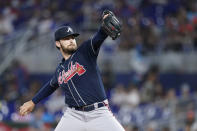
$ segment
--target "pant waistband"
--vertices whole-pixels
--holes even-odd
[[[97,102],[93,104],[79,107],[75,107],[69,106],[70,108],[80,111],[91,111],[104,106],[108,106],[108,100],[105,100],[101,102]]]

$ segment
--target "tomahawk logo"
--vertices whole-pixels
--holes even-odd
[[[69,27],[68,26],[67,32],[72,32],[72,29]]]
[[[86,72],[85,68],[81,65],[78,63],[77,62],[73,65],[71,61],[71,65],[70,70],[69,68],[67,72],[64,71],[64,69],[61,73],[60,71],[58,79],[59,84],[62,84],[63,82],[66,83],[74,76],[77,74],[79,76],[80,76]]]

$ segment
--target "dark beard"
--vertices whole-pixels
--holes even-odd
[[[64,53],[71,55],[72,54],[77,50],[75,49],[67,49],[62,46],[61,46]]]

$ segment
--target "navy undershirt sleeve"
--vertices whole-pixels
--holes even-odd
[[[33,98],[32,100],[34,103],[35,104],[39,103],[39,102],[50,95],[58,88],[58,84],[56,79],[55,76],[51,79],[51,80],[46,83],[39,91]]]
[[[87,57],[85,58],[92,59],[92,57],[95,61],[99,53],[99,51],[101,46],[104,41],[108,36],[103,30],[102,27],[100,27],[93,37],[88,40],[84,42],[79,46],[78,51],[78,52],[82,53],[80,54]]]
[[[106,39],[108,35],[104,32],[102,28],[100,26],[100,28],[94,37],[92,38],[91,42],[93,49],[93,51],[97,56],[100,48],[100,47],[105,39]]]

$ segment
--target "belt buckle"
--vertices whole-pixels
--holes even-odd
[[[87,109],[88,105],[87,105],[86,105],[82,107],[82,109],[84,112],[86,107]]]

